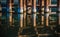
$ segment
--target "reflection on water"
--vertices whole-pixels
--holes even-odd
[[[20,19],[21,17],[20,16],[21,14],[20,11],[21,10],[19,6],[20,4],[19,4],[19,0],[14,0],[14,4],[12,9],[13,12],[9,12],[10,9],[9,9],[8,1],[7,0],[1,0],[2,2],[0,2],[1,3],[2,10],[1,13],[3,14],[0,16],[0,35],[1,37],[18,37],[18,32],[19,32],[19,34],[21,37],[60,37],[60,35],[56,33],[60,33],[60,26],[57,24],[57,14],[50,14],[48,18],[49,18],[49,26],[48,27],[45,26],[45,23],[46,21],[45,21],[46,19],[45,19],[46,18],[44,13],[40,14],[41,11],[40,10],[41,9],[40,6],[38,7],[38,6],[36,6],[36,10],[37,12],[36,13],[32,13],[33,10],[34,8],[31,8],[30,6],[27,12],[26,19],[23,19],[24,22],[23,22],[23,25],[26,25],[26,27],[25,26],[23,26],[23,28],[20,28]],[[35,21],[33,19],[34,14],[36,14],[36,27],[33,26],[33,21]],[[55,8],[55,7],[53,7],[51,8],[51,12],[57,12],[57,7]],[[11,15],[10,13],[12,13],[12,22],[9,21],[10,18],[9,18]],[[55,2],[52,0],[52,2],[51,2],[52,4],[56,4],[57,0],[55,0]],[[42,16],[44,16],[44,18],[43,17],[44,21],[41,21],[42,20]],[[36,4],[38,4],[38,0],[36,0]],[[10,23],[12,23],[12,26],[10,26]],[[43,25],[41,25],[42,24],[42,22],[44,22]],[[30,3],[28,4],[29,5],[33,3]],[[19,27],[21,31],[19,31]],[[44,11],[42,11],[43,13]],[[31,2],[30,0],[28,2],[30,1]],[[29,9],[31,9],[29,10]],[[7,1],[7,2],[6,1]],[[23,12],[24,12],[24,11]],[[24,14],[24,13],[23,13]],[[25,21],[24,20],[25,20]]]

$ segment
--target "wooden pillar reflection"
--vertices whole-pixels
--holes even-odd
[[[44,0],[42,0],[42,6],[44,6]]]
[[[0,18],[2,16],[2,12],[0,12]]]
[[[44,24],[44,16],[42,16],[42,22],[41,22],[43,26]]]
[[[24,17],[24,27],[26,27],[26,0],[24,0],[24,15],[23,13]]]
[[[43,25],[44,23],[44,16],[43,16],[41,15],[41,24]],[[42,10],[41,14],[43,14],[44,15],[44,6],[42,9]],[[44,0],[42,0],[42,5],[43,7],[44,5]]]
[[[23,27],[23,0],[20,0],[20,10],[21,8],[20,13],[21,13],[20,16],[20,27]]]
[[[34,0],[34,12],[33,10],[34,14],[34,20],[33,18],[34,22],[34,27],[36,27],[36,0]]]
[[[23,26],[23,0],[20,0],[20,27],[18,33],[18,37],[23,37],[19,34],[22,32]]]
[[[1,22],[2,12],[2,8],[0,4],[0,25],[1,27]]]
[[[60,24],[60,0],[59,1],[59,26]]]
[[[50,25],[49,24],[48,20],[50,19],[48,19],[49,15],[49,2],[51,1],[47,0],[46,1],[46,26]]]
[[[0,18],[2,15],[2,11],[1,13],[2,9],[1,4],[0,6]]]
[[[9,4],[10,8],[10,15],[9,19],[10,23],[10,26],[12,26],[12,0],[10,0]]]

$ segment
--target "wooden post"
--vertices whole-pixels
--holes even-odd
[[[43,26],[44,22],[44,16],[41,16],[41,23]],[[44,14],[44,8],[42,8],[42,10],[41,14],[45,15]],[[44,0],[42,0],[42,6],[44,6]]]
[[[48,20],[50,19],[48,19],[49,15],[49,6],[48,8],[49,4],[49,0],[46,0],[46,26],[50,25],[49,24]]]
[[[10,15],[9,19],[10,23],[10,26],[12,26],[12,0],[10,0],[9,7],[10,5]]]
[[[42,6],[44,6],[44,0],[42,0]]]
[[[24,0],[24,15],[23,13],[24,17],[24,27],[26,27],[26,0]]]
[[[33,18],[34,22],[34,27],[36,27],[36,0],[34,0],[34,20]]]
[[[44,25],[44,16],[42,16],[42,20],[41,24]]]
[[[23,0],[20,0],[20,27],[18,33],[18,37],[23,37],[19,34],[22,32],[23,24]]]
[[[20,13],[21,13],[20,16],[20,27],[23,27],[23,0],[20,0],[20,10],[21,8]]]

